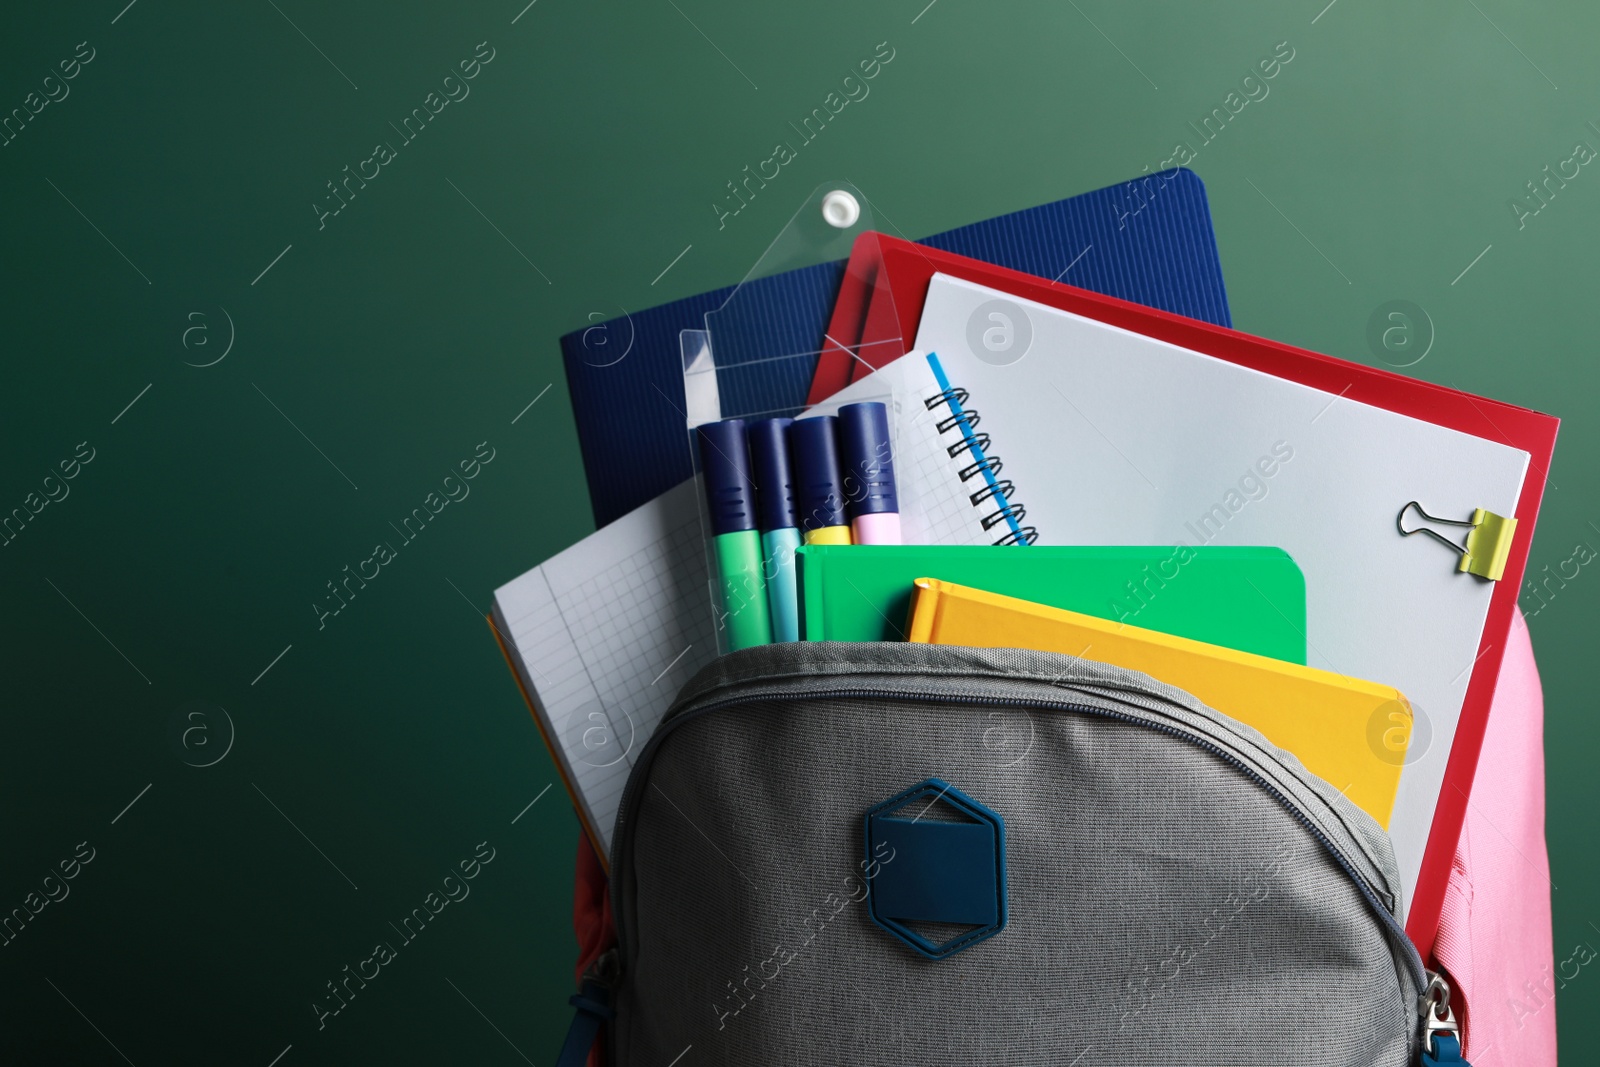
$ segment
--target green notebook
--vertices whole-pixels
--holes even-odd
[[[934,578],[1303,665],[1306,661],[1306,602],[1304,577],[1288,553],[1276,547],[924,546],[806,546],[798,550],[804,640],[872,641],[903,640],[913,580]]]

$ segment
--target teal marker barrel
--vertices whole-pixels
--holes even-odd
[[[779,642],[800,641],[799,606],[796,567],[796,553],[803,540],[799,530],[791,527],[772,530],[762,534],[762,546],[765,557],[765,574],[771,618],[772,640]]]
[[[727,650],[734,651],[772,642],[772,629],[763,567],[762,542],[755,516],[755,498],[744,422],[736,418],[699,426],[698,435],[711,526],[713,553],[717,568],[722,613],[720,622],[725,629]]]

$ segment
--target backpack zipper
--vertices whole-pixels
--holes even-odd
[[[1459,1025],[1450,1006],[1451,988],[1443,976],[1427,970],[1428,983],[1419,997],[1418,1011],[1423,1023],[1423,1052],[1437,1056],[1440,1051],[1439,1039],[1451,1039],[1455,1041],[1458,1054],[1460,1049],[1460,1034]],[[1464,1059],[1457,1059],[1466,1067]]]
[[[1437,1030],[1454,1032],[1455,1021],[1449,1010],[1449,987],[1440,976],[1426,970],[1417,948],[1367,879],[1296,803],[1240,758],[1209,739],[1178,727],[1103,708],[1069,702],[855,688],[738,695],[720,700],[699,708],[687,709],[662,722],[646,744],[624,787],[614,831],[612,881],[619,894],[630,898],[613,909],[613,919],[620,955],[618,981],[625,980],[631,957],[627,927],[632,888],[623,877],[631,845],[632,815],[649,767],[663,740],[679,725],[724,708],[744,704],[787,702],[810,699],[864,699],[890,702],[1001,707],[1075,712],[1151,729],[1183,740],[1213,754],[1239,771],[1280,804],[1320,844],[1357,887],[1371,910],[1377,914],[1419,993],[1419,1012],[1427,1026],[1422,1048],[1427,1049],[1435,1030],[1435,1003],[1443,1010]]]

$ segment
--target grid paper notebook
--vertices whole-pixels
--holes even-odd
[[[699,482],[690,478],[497,590],[492,617],[583,822],[607,857],[625,784],[639,753],[683,684],[717,654],[717,638],[700,517]],[[981,520],[997,510],[995,502],[971,500],[985,488],[981,475],[962,480],[959,472],[976,458],[966,449],[953,458],[948,449],[964,440],[947,404],[927,405],[943,392],[925,356],[912,354],[852,385],[807,414],[832,413],[839,405],[860,400],[883,400],[889,404],[903,530],[907,543],[989,544],[1008,533],[1004,521],[987,530]]]
[[[494,620],[583,822],[607,856],[622,792],[635,760],[682,684],[717,654],[713,618],[709,606],[707,572],[697,507],[697,482],[690,479],[495,591]]]

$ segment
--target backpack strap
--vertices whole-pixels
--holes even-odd
[[[1422,1067],[1470,1067],[1463,1055],[1459,1039],[1455,1034],[1445,1033],[1429,1034],[1428,1045],[1421,1057]]]
[[[591,978],[584,981],[581,991],[568,999],[577,1010],[561,1050],[555,1062],[555,1067],[585,1067],[591,1049],[603,1025],[615,1017],[615,1012],[609,1003],[610,995],[608,987],[597,980]]]

